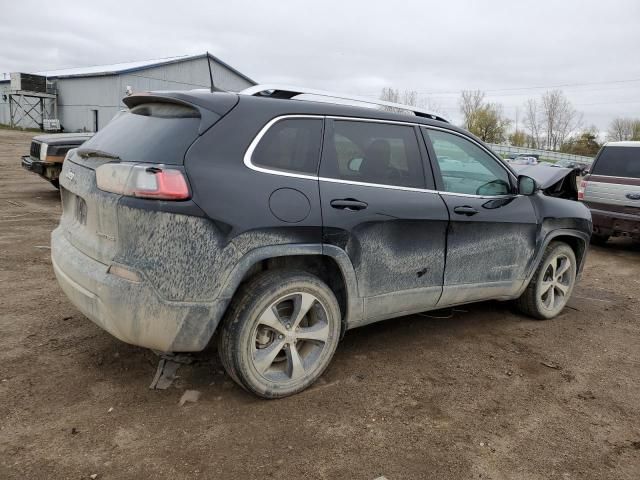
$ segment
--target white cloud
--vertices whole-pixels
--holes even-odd
[[[4,5],[0,30],[0,71],[33,71],[162,57],[208,50],[258,81],[288,83],[376,96],[384,85],[424,92],[456,92],[462,89],[505,89],[530,86],[583,83],[640,78],[639,33],[640,4],[637,0],[601,1],[504,0],[487,2],[463,1],[434,2],[420,1],[336,1],[310,2],[290,0],[217,2],[115,1],[67,1],[58,3],[26,1]],[[584,114],[585,122],[603,129],[614,115],[633,115],[640,111],[640,81],[566,88],[565,93]],[[543,93],[543,89],[491,92],[490,99],[502,103],[511,117],[527,97]],[[436,94],[429,96],[450,118],[457,119],[457,94]]]

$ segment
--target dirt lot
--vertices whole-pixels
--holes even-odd
[[[348,332],[329,370],[315,387],[294,397],[277,401],[261,401],[244,392],[223,374],[213,351],[200,353],[194,364],[180,368],[181,378],[167,391],[148,390],[158,359],[152,352],[122,343],[92,324],[72,307],[57,286],[49,260],[49,236],[60,214],[58,192],[38,177],[21,170],[18,156],[28,151],[29,134],[0,130],[0,456],[0,478],[115,478],[340,478],[371,480],[383,475],[389,479],[640,479],[640,247],[619,240],[604,248],[591,248],[585,273],[567,310],[555,321],[537,322],[514,313],[507,304],[492,302],[468,306],[453,312],[406,317]],[[200,401],[179,407],[178,401],[186,388],[201,391]]]

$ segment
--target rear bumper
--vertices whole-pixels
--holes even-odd
[[[199,303],[167,301],[163,299],[141,274],[141,282],[133,282],[109,273],[108,266],[85,255],[67,240],[62,229],[59,227],[52,232],[51,252],[53,268],[60,286],[69,299],[80,311],[97,325],[124,342],[166,352],[185,351],[199,351],[205,348],[213,333],[226,306],[226,302]]]
[[[628,235],[634,237],[640,237],[640,216],[631,214],[595,209],[591,209],[594,233],[601,235],[615,236],[624,235]]]
[[[35,160],[29,156],[21,156],[21,164],[24,169],[37,174],[48,180],[53,181],[57,180],[62,169],[62,163],[44,162],[40,160]]]

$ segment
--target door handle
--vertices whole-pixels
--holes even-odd
[[[351,210],[353,211],[366,209],[368,205],[367,203],[356,200],[357,199],[348,198],[346,199],[335,199],[330,202],[330,204],[333,208],[343,210]]]
[[[454,213],[468,216],[472,216],[478,213],[478,210],[470,206],[459,206],[454,208]]]

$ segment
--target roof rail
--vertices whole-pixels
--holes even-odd
[[[305,94],[351,101],[387,107],[412,112],[414,115],[444,122],[449,122],[441,116],[426,111],[413,106],[389,102],[382,100],[320,90],[281,85],[269,84],[262,84],[250,87],[239,92],[241,95],[260,96],[282,99],[290,99],[299,95]]]

